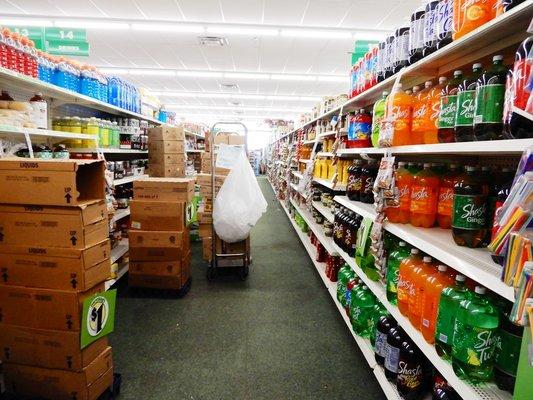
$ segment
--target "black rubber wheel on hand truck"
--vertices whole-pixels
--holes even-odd
[[[210,266],[207,271],[207,272],[206,276],[208,281],[212,281],[216,278],[217,274],[217,271],[216,267],[212,266]]]
[[[239,278],[243,281],[245,281],[247,278],[249,274],[249,267],[247,266],[242,266],[244,267],[240,267],[239,272]]]

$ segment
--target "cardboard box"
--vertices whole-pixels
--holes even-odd
[[[147,200],[154,201],[177,202],[191,202],[194,196],[195,184],[194,178],[146,178],[148,179],[137,180],[133,182],[134,194],[134,200]]]
[[[183,127],[161,126],[157,127],[149,128],[148,133],[149,140],[155,140],[159,141],[164,140],[170,140],[185,141],[185,133]]]
[[[103,160],[51,160],[1,159],[0,167],[0,203],[39,205],[77,206],[89,202],[105,200],[105,165]]]
[[[76,372],[27,366],[11,363],[3,364],[4,379],[7,392],[20,396],[47,398],[55,400],[95,400],[113,384],[113,362],[111,349],[109,346],[81,372]]]
[[[48,368],[76,371],[82,371],[108,347],[108,338],[104,337],[94,342],[82,350],[79,332],[72,332],[49,330],[34,329],[3,324],[0,330],[0,348],[4,351],[0,352],[0,359],[5,362]]]
[[[217,236],[215,241],[216,245],[216,250],[217,254],[241,254],[246,252],[250,250],[250,236],[245,240],[233,243],[224,242]]]
[[[133,230],[129,232],[129,242],[130,248],[139,247],[175,248],[184,248],[183,241],[189,241],[188,235],[184,235],[184,231],[155,231]]]
[[[82,249],[101,242],[109,236],[109,228],[107,218],[107,209],[104,201],[73,207],[28,206],[10,205],[0,205],[0,243],[11,245],[62,247],[67,248]]]
[[[201,224],[212,224],[213,222],[212,212],[207,212],[203,211],[205,212],[198,212],[197,215],[198,222]]]
[[[188,277],[186,273],[184,276],[164,276],[146,275],[142,275],[130,274],[128,278],[128,285],[131,287],[140,287],[158,289],[162,289],[179,290],[186,284]]]
[[[177,260],[181,259],[185,253],[185,249],[177,248],[168,248],[146,247],[132,247],[129,251],[130,262],[135,261],[157,262],[161,262]],[[188,241],[184,241],[184,244],[189,242]]]
[[[175,165],[184,168],[185,164],[185,154],[165,153],[149,153],[149,165],[155,164],[159,164],[168,167]]]
[[[203,238],[202,239],[203,259],[203,260],[207,261],[211,261],[212,257],[212,237],[205,237]]]
[[[0,331],[4,324],[14,325],[31,328],[70,331],[80,331],[82,304],[84,299],[95,293],[105,291],[104,283],[83,292],[78,292],[33,288],[29,287],[0,285]]]
[[[211,187],[212,185],[212,175],[210,174],[205,173],[201,173],[196,175],[196,183],[201,186]],[[216,175],[214,176],[215,180],[215,186],[221,187],[224,183],[226,179],[226,175]]]
[[[209,199],[212,199],[213,197],[213,191],[211,187],[209,186],[201,186],[199,192],[201,197]],[[219,186],[215,186],[215,195],[217,195],[220,190],[221,187]]]
[[[184,154],[185,152],[184,141],[166,140],[149,140],[148,145],[149,153],[171,153]]]
[[[134,200],[130,203],[131,217],[131,229],[145,230],[174,231],[181,231],[186,228],[185,219],[186,203],[182,202],[168,202],[150,201]]]
[[[226,144],[233,145],[244,145],[245,143],[245,136],[233,134],[230,134],[228,137],[228,143]]]
[[[109,259],[110,253],[110,243],[108,239],[83,250],[79,250],[56,248],[44,248],[0,245],[0,283],[6,285],[27,286],[50,289],[64,290],[85,291],[108,279],[110,275],[111,264]]]
[[[176,178],[185,178],[185,166],[172,165],[154,164],[149,164],[148,174],[152,177]]]
[[[200,238],[211,237],[212,235],[212,224],[210,223],[201,223],[199,224],[199,228],[198,230]]]
[[[148,261],[150,262],[142,261],[131,261],[129,272],[130,274],[139,275],[162,276],[171,277],[181,276],[182,270],[184,268],[188,268],[190,264],[190,254],[187,254],[183,260],[157,262]]]

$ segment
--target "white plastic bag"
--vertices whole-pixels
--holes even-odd
[[[267,208],[267,203],[256,180],[255,176],[244,151],[241,150],[235,161],[231,170],[215,199],[213,214],[213,222],[217,235],[226,242],[233,243],[246,239],[249,235],[250,231],[260,218]]]

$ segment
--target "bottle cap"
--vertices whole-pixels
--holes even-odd
[[[466,166],[465,169],[467,172],[471,172],[476,171],[477,168],[474,166]]]
[[[459,282],[464,282],[466,281],[466,277],[465,276],[461,274],[457,274],[455,278],[456,281]]]
[[[482,166],[481,170],[485,172],[487,171],[491,171],[492,168],[489,166]]]
[[[433,85],[432,81],[428,80],[427,82],[426,80],[424,87],[425,85],[425,88],[431,87]]]
[[[483,64],[481,63],[475,63],[474,65],[473,63],[472,69],[476,69],[484,67],[483,66]]]
[[[420,86],[416,85],[418,86],[415,86],[412,88],[413,92],[419,92],[420,90]]]
[[[493,56],[492,60],[495,61],[502,61],[504,59],[503,55],[496,55],[494,56]]]
[[[402,241],[400,241],[399,244],[400,247],[405,247],[406,246],[406,242]]]
[[[366,285],[362,285],[362,289],[364,290],[368,290],[368,287]]]
[[[428,256],[424,256],[423,258],[423,262],[425,263],[429,263],[432,262],[432,257]]]
[[[34,95],[41,97],[42,97],[42,92],[38,92]]]
[[[448,79],[444,76],[440,76],[442,77],[439,77],[439,84],[442,84],[446,82],[447,80]]]
[[[485,294],[486,292],[486,288],[482,286],[476,286],[475,289],[475,293],[480,294]]]
[[[382,96],[388,96],[389,94],[389,92],[387,91],[383,91],[382,94]]]
[[[457,70],[455,71],[454,72],[454,77],[456,77],[462,75],[462,71],[461,70]]]
[[[439,265],[438,267],[438,271],[440,272],[444,272],[447,271],[448,267],[445,265]]]
[[[419,254],[419,249],[415,248],[413,248],[412,247],[411,252],[410,254],[414,255]]]
[[[457,164],[449,164],[448,168],[451,170],[453,170],[457,169]]]
[[[401,168],[405,166],[406,162],[400,161],[402,162],[398,162],[398,167]]]
[[[424,163],[423,166],[424,170],[425,169],[431,168],[432,164],[430,163]]]

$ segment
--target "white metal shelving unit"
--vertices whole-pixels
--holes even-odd
[[[121,148],[100,148],[96,149],[86,148],[68,148],[69,152],[74,153],[95,153],[97,152],[109,154],[148,154],[148,150],[125,149]]]
[[[319,201],[314,201],[312,204],[315,209],[326,218],[329,222],[333,222],[334,220],[334,216],[331,210],[326,207]]]
[[[292,172],[293,176],[294,176],[300,179],[303,177],[303,174],[295,170],[290,171]]]
[[[63,140],[66,139],[80,139],[85,140],[94,141],[98,139],[98,135],[93,135],[74,133],[59,131],[43,129],[38,129],[18,127],[8,126],[4,125],[0,125],[0,136],[5,136],[20,137],[26,135],[33,136],[37,136],[51,138],[55,138]]]
[[[136,180],[141,179],[147,178],[149,176],[146,174],[142,174],[144,175],[136,175],[130,176],[123,178],[119,179],[115,179],[113,182],[115,187],[116,186],[123,185],[129,183],[130,183]]]
[[[331,157],[335,156],[335,154],[331,152],[317,152],[316,155],[318,157]]]
[[[130,208],[128,207],[129,208],[115,210],[117,211],[113,214],[112,220],[114,222],[116,222],[130,215]]]
[[[331,189],[337,191],[345,191],[347,187],[341,184],[333,185],[332,181],[324,179],[317,178],[313,178],[313,182],[317,183],[329,189]]]

